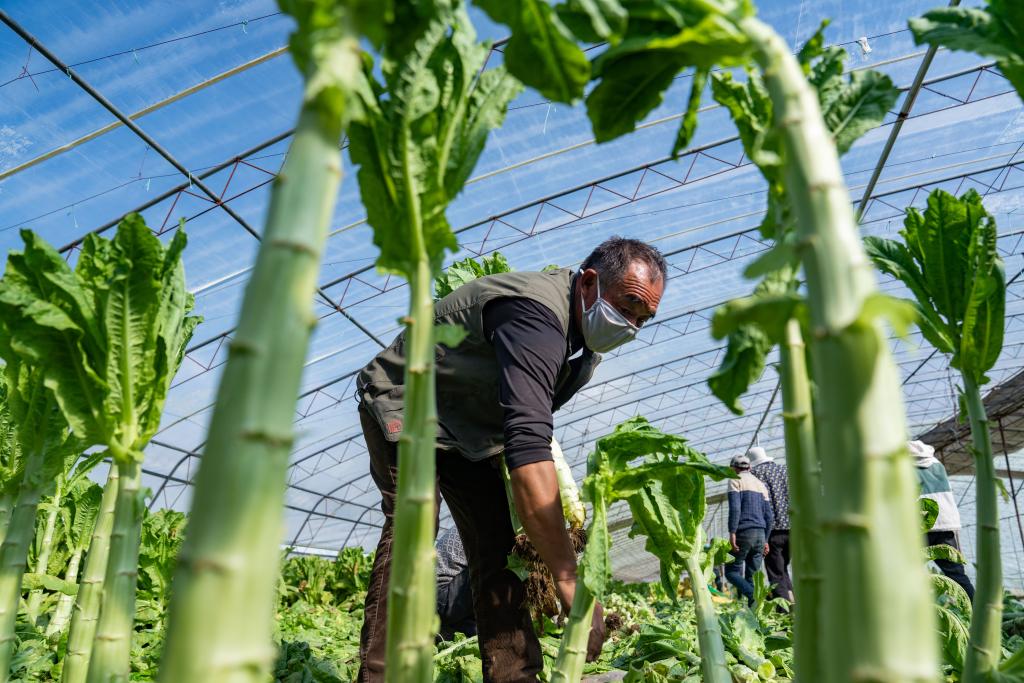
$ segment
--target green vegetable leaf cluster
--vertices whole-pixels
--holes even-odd
[[[625,500],[629,504],[635,523],[630,535],[642,534],[647,538],[645,548],[660,559],[662,585],[667,594],[674,596],[686,558],[700,551],[698,532],[705,508],[703,476],[717,479],[736,477],[730,469],[713,465],[700,453],[688,445],[684,438],[662,432],[641,416],[622,422],[610,435],[598,440],[588,460],[588,473],[583,483],[584,498],[593,505],[593,514],[588,533],[588,542],[580,567],[581,578],[597,599],[602,599],[610,577],[609,552],[611,539],[607,526],[607,508],[616,500]]]
[[[972,7],[945,7],[936,9],[910,21],[910,28],[917,44],[926,43],[943,46],[956,50],[964,50],[995,58],[999,69],[1014,86],[1020,95],[1024,98],[1024,6],[1017,0],[989,0],[984,9]]]
[[[899,96],[899,91],[888,76],[874,70],[854,71],[844,77],[845,62],[849,54],[841,46],[824,47],[825,21],[797,55],[810,83],[816,90],[824,119],[840,154],[847,152],[856,140],[880,124]],[[776,133],[771,99],[759,72],[747,69],[747,82],[736,82],[730,72],[717,72],[712,77],[712,94],[717,102],[728,109],[737,128],[746,154],[754,163],[768,182],[768,209],[761,225],[762,234],[781,243],[784,233],[792,224],[791,210],[786,199],[783,174],[785,163],[781,140]]]
[[[500,124],[508,104],[520,87],[501,67],[481,71],[489,49],[475,42],[475,32],[461,9],[447,20],[431,20],[421,37],[400,60],[385,56],[382,66],[384,84],[373,82],[373,92],[363,92],[365,119],[350,126],[350,155],[360,167],[358,173],[361,194],[380,254],[377,268],[411,278],[417,267],[418,254],[425,252],[432,272],[439,271],[445,251],[458,248],[445,215],[446,206],[461,190],[483,149],[488,133]]]
[[[186,291],[181,254],[187,242],[183,231],[176,232],[166,249],[137,213],[123,218],[112,241],[94,234],[87,236],[74,271],[54,249],[31,231],[23,231],[24,250],[11,252],[0,288],[0,312],[10,335],[7,362],[17,359],[40,366],[44,380],[76,435],[89,444],[105,444],[118,460],[142,460],[141,450],[158,428],[165,396],[199,318],[187,315],[193,306],[193,297]]]
[[[452,263],[435,280],[435,289],[434,294],[435,300],[440,300],[463,285],[482,276],[513,271],[511,266],[501,253],[496,251],[492,255],[484,257],[479,261],[471,257]]]
[[[997,251],[997,229],[994,218],[984,209],[980,195],[972,188],[959,199],[942,190],[935,190],[929,195],[925,212],[909,207],[901,233],[904,243],[873,236],[864,239],[868,255],[879,269],[903,282],[913,295],[920,329],[927,340],[940,351],[952,355],[951,365],[980,385],[988,381],[984,374],[996,363],[1002,348],[1004,326],[1006,281],[1003,262]]]

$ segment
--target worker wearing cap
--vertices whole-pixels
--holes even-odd
[[[939,512],[934,524],[926,534],[926,542],[927,546],[948,545],[959,550],[958,533],[961,527],[960,514],[944,466],[934,455],[934,447],[917,440],[908,442],[908,448],[913,458],[921,487],[921,498],[933,499],[938,505]],[[945,559],[936,559],[935,563],[943,573],[962,587],[973,602],[974,587],[966,573],[963,564]]]
[[[764,484],[750,472],[751,464],[747,455],[736,455],[729,464],[739,476],[730,480],[728,493],[729,513],[728,525],[734,561],[726,566],[726,577],[748,601],[752,606],[754,598],[753,575],[761,568],[763,557],[769,550],[767,539],[773,528],[774,519],[768,491]]]
[[[788,473],[786,466],[778,463],[761,447],[755,446],[746,451],[750,462],[751,473],[761,481],[767,489],[774,518],[773,528],[768,537],[769,549],[764,559],[764,567],[769,580],[773,587],[773,596],[793,603],[794,599],[792,580],[789,574],[790,554],[790,538]]]

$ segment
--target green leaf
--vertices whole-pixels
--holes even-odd
[[[925,337],[940,351],[953,354],[951,365],[965,373],[980,384],[988,380],[984,375],[995,363],[1002,349],[1006,290],[1004,266],[997,249],[997,229],[993,218],[987,213],[977,192],[970,190],[959,199],[941,190],[935,190],[929,196],[924,214],[909,208],[901,232],[906,245],[870,237],[865,242],[869,255],[879,268],[904,282],[917,299],[920,326]]]
[[[694,72],[687,106],[671,153],[674,159],[690,144],[696,129],[698,114],[703,91],[707,85],[710,72],[706,69],[699,69]]]
[[[944,560],[961,564],[966,564],[967,562],[965,558],[961,552],[952,546],[944,544],[926,546],[926,556],[929,561]],[[931,500],[929,499],[920,499],[923,500]]]
[[[530,569],[525,560],[519,555],[513,553],[508,555],[507,560],[506,568],[517,576],[520,580],[525,582],[528,578],[530,573]]]
[[[910,326],[917,320],[917,310],[913,303],[908,301],[877,292],[873,292],[864,301],[860,316],[862,321],[866,322],[878,319],[884,319],[889,323],[898,337],[906,338],[909,332]]]
[[[787,268],[795,270],[799,262],[799,257],[796,251],[795,238],[795,233],[787,232],[782,239],[778,240],[769,250],[763,253],[746,267],[743,274],[747,278],[754,279],[782,269]]]
[[[587,111],[597,143],[606,142],[633,131],[639,121],[661,104],[664,92],[685,64],[682,59],[668,52],[621,50],[613,46],[602,55],[595,64],[596,74],[602,79],[586,98]]]
[[[728,333],[726,354],[720,366],[707,380],[709,387],[714,395],[720,400],[736,415],[742,415],[744,411],[738,400],[748,389],[750,385],[758,380],[762,374],[766,363],[766,357],[774,344],[758,326],[753,324],[743,324]]]
[[[434,329],[435,344],[442,344],[450,348],[455,348],[468,336],[468,331],[460,325],[448,324],[435,324]]]
[[[584,87],[590,78],[590,65],[585,55],[569,31],[549,4],[543,0],[477,0],[475,4],[486,12],[495,21],[506,25],[513,31],[504,51],[504,63],[509,72],[526,85],[532,87],[549,99],[559,102],[573,102],[582,96]]]
[[[157,429],[166,394],[198,319],[187,315],[194,301],[185,289],[181,255],[185,245],[184,233],[177,233],[166,249],[138,214],[129,214],[122,220],[112,241],[91,234],[85,241],[78,265],[73,272],[57,252],[31,232],[23,232],[25,251],[9,253],[7,270],[0,285],[0,307],[10,339],[0,350],[8,364],[24,361],[40,365],[45,382],[81,445],[103,444],[118,458],[142,458],[142,449]]]
[[[962,370],[973,375],[977,381],[983,383],[985,373],[994,366],[1001,352],[1003,344],[1006,292],[1004,265],[997,249],[997,231],[994,219],[988,215],[981,203],[981,197],[972,190],[961,199],[966,205],[967,221],[972,231],[967,255],[970,278],[965,308],[962,318],[961,343],[959,363]]]
[[[78,585],[74,583],[69,583],[58,577],[45,574],[33,573],[27,573],[23,575],[22,584],[22,590],[35,590],[44,589],[73,596],[77,594],[78,589]]]
[[[381,69],[386,83],[363,95],[366,117],[349,126],[350,156],[359,167],[359,185],[368,220],[374,231],[374,242],[380,249],[377,268],[411,278],[424,255],[435,273],[439,269],[446,250],[457,250],[457,243],[444,214],[448,204],[459,191],[475,165],[490,130],[498,126],[518,86],[501,67],[485,71],[474,88],[474,80],[488,54],[487,48],[476,43],[472,28],[463,12],[452,17],[432,22],[401,60],[385,59]]]
[[[773,129],[773,110],[770,96],[757,72],[749,71],[747,83],[736,82],[730,72],[716,72],[711,78],[713,98],[728,110],[738,130],[745,153],[758,167],[770,185],[777,182],[781,183],[782,166],[781,143]]]
[[[964,589],[957,582],[942,574],[931,573],[929,576],[937,599],[943,604],[954,610],[969,620],[973,610],[971,600]]]
[[[511,272],[512,268],[505,257],[501,253],[496,251],[490,256],[484,256],[480,262],[471,257],[451,263],[435,280],[435,300],[440,300],[463,285],[480,277],[500,273]]]
[[[1004,502],[1008,503],[1013,499],[1010,493],[1002,479],[998,477],[994,478],[995,484],[997,490]]]
[[[845,85],[838,88],[834,98],[822,103],[822,113],[826,124],[833,136],[839,155],[845,154],[852,146],[855,141],[871,130],[879,126],[888,112],[894,107],[900,92],[888,76],[873,70],[851,72]]]
[[[964,50],[995,58],[999,69],[1014,86],[1020,95],[1024,98],[1024,13],[1019,2],[1012,0],[989,0],[986,9],[958,7],[939,8],[928,12],[920,18],[911,19],[909,24],[916,43],[939,45],[955,50]]]
[[[594,451],[588,459],[588,472],[583,484],[584,497],[592,503],[594,512],[588,532],[588,542],[581,565],[582,578],[598,599],[602,599],[610,574],[608,555],[611,540],[607,530],[607,506],[617,499],[626,499],[635,522],[630,535],[642,534],[646,537],[645,548],[659,558],[663,588],[674,599],[680,574],[688,555],[701,552],[699,526],[705,512],[704,475],[717,479],[736,476],[729,468],[712,465],[704,455],[688,446],[683,438],[660,431],[642,417],[636,417],[619,424],[612,434],[598,440]]]
[[[624,31],[629,13],[617,0],[569,0],[555,7],[556,13],[576,38],[587,42],[616,41]]]
[[[808,76],[811,72],[811,65],[813,61],[824,53],[824,31],[831,22],[829,19],[824,19],[820,24],[818,29],[805,43],[798,52],[797,58]]]
[[[930,531],[934,525],[938,517],[939,511],[939,505],[935,500],[928,498],[919,498],[919,505],[921,517],[922,528],[923,532]]]
[[[899,242],[872,236],[864,238],[864,243],[867,254],[877,268],[901,281],[910,289],[916,300],[918,316],[917,322],[926,339],[942,353],[953,353],[953,342],[946,324],[939,316],[932,303],[927,283],[919,265],[908,248]]]
[[[711,333],[717,340],[745,325],[756,325],[771,343],[777,343],[782,339],[786,322],[795,316],[800,318],[804,306],[802,298],[795,292],[769,294],[759,294],[730,301],[717,309],[712,319]]]

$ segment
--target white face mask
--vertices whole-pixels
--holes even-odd
[[[587,310],[585,306],[581,288],[582,333],[586,346],[592,351],[599,353],[605,353],[611,351],[634,338],[640,329],[631,323],[609,302],[601,297],[600,283],[598,276],[597,287],[597,297],[593,305]]]

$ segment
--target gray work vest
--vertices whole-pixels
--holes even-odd
[[[483,312],[487,303],[496,299],[510,297],[531,299],[549,308],[559,322],[566,339],[566,355],[556,380],[552,411],[557,410],[591,378],[601,356],[584,348],[582,355],[570,361],[568,337],[570,324],[573,272],[570,268],[544,272],[516,272],[486,276],[467,283],[435,304],[435,323],[461,325],[469,334],[456,349],[437,344],[435,353],[437,410],[439,425],[438,446],[455,449],[470,460],[481,460],[502,452],[504,442],[503,409],[499,402],[499,369],[493,345],[484,335]],[[403,415],[404,331],[360,372],[357,383],[360,401],[377,421],[388,441],[397,441],[402,431]]]

